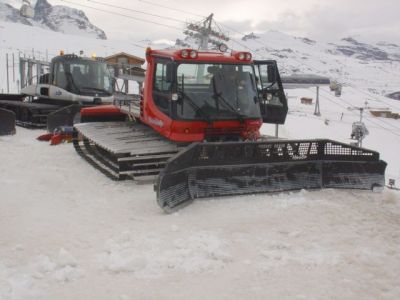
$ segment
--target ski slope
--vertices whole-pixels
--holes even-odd
[[[76,155],[71,143],[53,147],[35,140],[40,131],[19,128],[16,136],[0,138],[0,188],[0,299],[35,299],[39,300],[64,299],[256,299],[398,299],[400,292],[398,282],[400,266],[400,197],[398,192],[386,190],[382,193],[336,190],[302,191],[277,195],[263,195],[201,200],[172,215],[165,215],[157,205],[152,185],[138,185],[131,182],[112,182]]]
[[[173,215],[165,215],[158,206],[152,185],[138,185],[132,182],[112,182],[76,155],[71,143],[53,147],[35,140],[42,131],[17,128],[17,135],[0,138],[0,300],[99,299],[103,300],[166,299],[400,299],[400,193],[387,189],[382,193],[337,190],[303,191],[273,195],[268,194],[200,200]],[[287,90],[290,108],[286,124],[279,128],[280,136],[286,138],[328,138],[349,143],[351,124],[359,118],[358,112],[347,110],[351,106],[363,106],[366,100],[370,106],[389,107],[395,112],[400,111],[400,103],[383,97],[383,92],[395,90],[396,78],[400,75],[398,62],[389,66],[376,62],[361,63],[357,60],[328,53],[329,44],[308,45],[292,37],[270,31],[262,40],[278,50],[290,47],[295,50],[279,63],[282,70],[288,73],[296,68],[308,73],[329,74],[345,83],[342,97],[337,98],[326,88],[321,88],[321,116],[314,116],[314,107],[300,104],[300,96],[315,97],[315,90]],[[123,51],[143,57],[143,50],[126,41],[103,41],[61,34],[16,24],[0,23],[0,85],[4,89],[4,54],[13,52],[28,55],[32,50],[43,58],[47,51],[50,57],[60,49],[77,53],[81,50],[103,56]],[[400,145],[400,120],[376,119],[366,112],[364,118],[370,133],[363,146],[381,152],[381,158],[388,162],[387,177],[400,180],[400,163],[397,156]],[[261,59],[269,54],[260,44],[248,42]],[[264,126],[261,133],[273,135],[274,126]]]

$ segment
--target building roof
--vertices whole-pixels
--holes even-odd
[[[105,57],[105,60],[108,60],[114,58],[122,57],[126,57],[140,61],[143,64],[145,61],[145,59],[139,57],[134,55],[129,54],[124,52],[120,52],[120,53],[115,54]]]

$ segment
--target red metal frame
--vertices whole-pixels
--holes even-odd
[[[230,55],[214,52],[198,52],[197,58],[182,58],[181,53],[182,50],[169,51],[159,50],[152,50],[148,48],[146,52],[146,59],[148,64],[146,73],[145,86],[143,92],[143,111],[141,115],[141,121],[151,127],[165,137],[173,141],[186,142],[201,141],[205,139],[205,134],[214,135],[228,134],[232,133],[240,135],[244,139],[259,137],[259,129],[262,124],[262,119],[252,119],[244,120],[243,124],[239,120],[225,121],[215,121],[209,124],[205,121],[180,121],[172,119],[161,111],[155,104],[152,96],[154,72],[154,61],[156,57],[170,59],[174,61],[185,62],[191,62],[198,61],[222,63],[243,64],[249,65],[252,61],[238,60],[238,52],[235,52]],[[190,51],[191,49],[185,49]]]

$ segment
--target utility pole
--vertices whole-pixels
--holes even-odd
[[[9,70],[8,57],[8,53],[6,53],[6,73],[7,89],[7,93],[9,93]]]
[[[196,38],[199,46],[199,50],[205,51],[209,50],[209,43],[217,47],[224,43],[230,40],[226,35],[218,30],[213,30],[213,14],[210,14],[207,18],[202,21],[198,23],[188,23],[184,32],[187,37]]]
[[[15,60],[14,51],[12,54],[13,69],[13,84],[15,81]]]
[[[211,31],[211,27],[213,18],[213,14],[209,14],[211,15],[209,16],[204,20],[203,25],[204,30],[201,32],[200,43],[200,50],[206,51],[207,49],[208,51],[208,44]]]
[[[314,115],[319,116],[321,116],[320,110],[319,97],[319,86],[317,86],[316,89],[316,101]]]
[[[25,78],[25,62],[19,52],[19,66],[20,80],[20,84],[19,88],[21,89],[24,88]]]
[[[209,50],[209,43],[216,47],[220,48],[221,45],[225,45],[224,42],[228,42],[229,38],[221,32],[213,29],[213,18],[214,14],[212,12],[209,16],[202,21],[198,23],[191,23],[187,24],[186,29],[183,33],[188,37],[196,39],[199,46],[199,50],[204,51]],[[201,64],[198,66],[197,73],[197,80],[201,82],[201,79],[204,74],[205,66]]]

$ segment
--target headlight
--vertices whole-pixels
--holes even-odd
[[[194,59],[197,58],[198,54],[198,52],[194,50],[190,51],[190,58]]]
[[[189,51],[185,49],[181,51],[181,54],[182,58],[188,58],[189,56]]]

